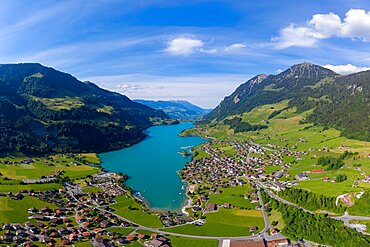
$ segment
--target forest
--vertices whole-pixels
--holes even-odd
[[[307,213],[295,207],[289,206],[269,197],[266,193],[262,191],[262,196],[265,203],[269,202],[266,211],[276,210],[280,212],[285,226],[283,230],[283,234],[289,237],[293,240],[302,239],[302,238],[317,243],[339,247],[361,247],[370,245],[370,237],[362,234],[353,229],[344,226],[344,222],[330,218],[325,214],[315,214]]]

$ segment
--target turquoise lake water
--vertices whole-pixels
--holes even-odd
[[[207,140],[197,137],[180,137],[177,135],[184,130],[192,127],[193,123],[188,122],[175,125],[150,127],[147,131],[148,137],[141,142],[130,147],[115,151],[99,154],[104,168],[109,171],[116,172],[121,172],[127,174],[129,178],[125,184],[131,187],[135,192],[139,192],[142,197],[144,197],[150,208],[154,210],[170,211],[180,211],[186,200],[185,191],[185,185],[181,180],[177,172],[183,168],[186,163],[190,161],[191,157],[185,157],[178,153],[184,150],[188,151],[193,147],[205,142]]]

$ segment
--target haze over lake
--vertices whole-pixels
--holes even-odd
[[[191,157],[185,157],[178,153],[185,150],[189,151],[193,147],[205,142],[205,139],[197,137],[179,137],[179,133],[186,129],[191,128],[194,124],[187,122],[176,125],[150,127],[147,131],[148,137],[143,141],[130,147],[115,151],[100,154],[102,165],[105,169],[115,172],[121,172],[127,174],[129,178],[126,184],[142,195],[149,205],[151,209],[157,209],[165,211],[169,210],[174,211],[180,211],[186,199],[185,192],[185,185],[181,180],[177,172],[183,168],[186,163],[190,161]]]

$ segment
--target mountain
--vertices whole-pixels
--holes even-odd
[[[179,119],[188,120],[198,118],[203,116],[211,111],[212,110],[201,108],[187,101],[180,100],[162,101],[140,100],[134,100],[134,101],[148,106],[155,109],[162,110],[169,116],[174,119]]]
[[[90,82],[81,82],[71,75],[37,64],[2,64],[0,68],[0,129],[1,133],[0,142],[0,151],[19,151],[27,153],[66,152],[100,152],[119,148],[133,144],[141,140],[145,137],[143,130],[153,125],[154,121],[160,122],[169,118],[165,113],[132,101],[125,96],[102,89]]]
[[[204,117],[203,121],[208,122],[222,120],[227,117],[249,111],[255,107],[267,104],[277,103],[283,100],[289,99],[289,107],[296,107],[298,111],[302,112],[313,108],[313,113],[307,117],[306,121],[325,126],[340,129],[345,136],[362,140],[370,140],[370,72],[368,71],[350,75],[339,75],[332,71],[323,67],[309,63],[301,63],[293,66],[279,74],[275,75],[258,75],[238,87],[231,95],[226,97],[215,109]]]

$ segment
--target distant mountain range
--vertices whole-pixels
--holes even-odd
[[[0,152],[19,151],[27,153],[66,152],[100,152],[124,147],[142,140],[145,136],[143,130],[157,123],[169,120],[168,116],[163,112],[132,101],[125,96],[102,89],[90,82],[81,82],[71,75],[37,64],[5,64],[0,66]]]
[[[181,100],[160,101],[144,100],[134,100],[134,101],[148,106],[152,108],[164,111],[167,115],[174,119],[178,119],[187,120],[198,118],[203,116],[211,111],[210,109],[204,109],[197,106],[187,101]]]
[[[290,99],[288,107],[296,107],[297,111],[301,112],[312,109],[312,113],[304,120],[310,122],[327,127],[333,127],[342,131],[342,135],[352,138],[370,141],[370,71],[366,71],[349,75],[340,75],[328,69],[309,63],[301,63],[293,66],[279,74],[275,75],[268,75],[264,74],[258,75],[239,86],[231,95],[226,97],[215,109],[204,117],[203,121],[207,122],[216,121],[221,121],[227,117],[249,111],[255,107],[267,104],[277,103],[283,100]]]

